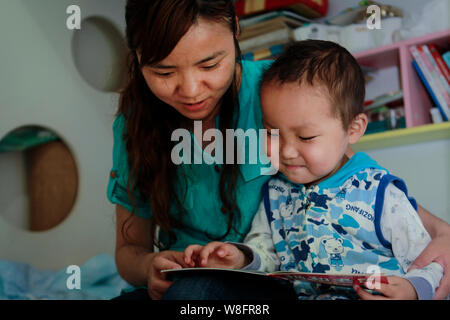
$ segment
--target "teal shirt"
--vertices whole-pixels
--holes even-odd
[[[182,221],[185,227],[181,229],[174,229],[177,240],[165,249],[181,251],[190,244],[205,244],[225,234],[228,224],[226,215],[221,212],[222,203],[220,198],[219,187],[220,172],[216,172],[214,164],[206,164],[203,160],[202,164],[181,165],[186,173],[188,186],[186,191],[183,182],[176,186],[176,191],[180,199],[184,199],[183,207],[186,211],[182,216]],[[262,198],[262,185],[269,179],[271,175],[262,175],[263,163],[251,164],[247,162],[239,165],[240,170],[237,183],[237,203],[241,212],[240,220],[235,220],[234,228],[238,231],[232,230],[222,241],[228,241],[241,242],[250,229],[252,221]],[[249,61],[242,61],[243,72],[239,96],[240,110],[237,127],[244,130],[251,129],[262,129],[262,116],[259,91],[259,82],[263,71],[270,65],[270,61],[253,62]],[[107,189],[108,199],[114,204],[119,204],[132,213],[132,206],[126,190],[129,169],[127,162],[127,151],[123,139],[124,127],[126,123],[123,116],[119,115],[115,120],[113,126],[114,141],[113,152],[113,165]],[[138,202],[134,214],[144,218],[151,218],[152,211],[148,203]],[[159,237],[162,243],[168,245],[168,236],[161,231]],[[199,151],[204,153],[196,140],[191,134],[191,142]]]

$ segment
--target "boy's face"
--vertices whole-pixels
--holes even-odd
[[[291,182],[303,184],[317,183],[327,178],[336,172],[345,162],[344,154],[349,143],[349,137],[347,131],[343,127],[341,120],[333,114],[330,100],[324,87],[304,84],[300,85],[296,82],[281,84],[271,82],[263,84],[261,91],[261,103],[263,115],[263,126],[268,130],[267,145],[268,154],[273,166],[283,173]],[[277,143],[278,137],[279,151],[278,158],[269,152],[271,143]],[[271,129],[279,129],[279,136],[271,136]]]

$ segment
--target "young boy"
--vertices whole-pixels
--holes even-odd
[[[205,246],[191,245],[185,251],[185,262],[192,266],[223,267],[271,272],[276,270],[324,273],[366,273],[369,267],[376,265],[381,272],[389,275],[388,283],[375,290],[382,295],[374,295],[358,287],[354,288],[362,299],[431,299],[442,277],[443,268],[437,263],[407,272],[410,265],[431,240],[416,212],[416,203],[408,194],[404,182],[387,171],[364,153],[351,154],[349,145],[356,143],[365,131],[368,119],[362,110],[365,92],[363,74],[358,64],[348,51],[333,42],[309,40],[293,44],[278,58],[264,74],[261,87],[261,102],[264,126],[268,131],[267,150],[271,150],[270,144],[277,143],[279,152],[275,155],[268,154],[274,167],[281,171],[263,187],[264,198],[254,219],[252,227],[243,244],[212,242]],[[357,298],[353,288],[326,287],[299,281],[293,284],[300,298]]]

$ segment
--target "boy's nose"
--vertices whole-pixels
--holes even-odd
[[[281,147],[281,157],[286,160],[289,159],[293,159],[298,157],[299,155],[295,147],[294,147],[290,144],[283,144]]]

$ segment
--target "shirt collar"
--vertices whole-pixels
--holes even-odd
[[[339,188],[342,186],[343,182],[347,180],[352,176],[364,169],[371,168],[377,169],[386,170],[386,169],[382,167],[373,159],[364,152],[358,152],[351,157],[335,174],[328,178],[318,183],[317,186],[321,189],[330,189]],[[291,182],[289,179],[280,172],[277,175],[277,177],[301,189],[305,186],[304,185]]]

